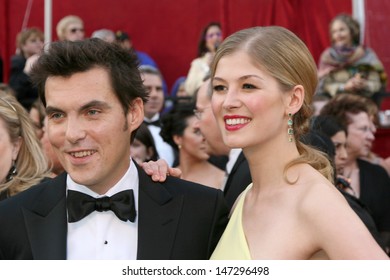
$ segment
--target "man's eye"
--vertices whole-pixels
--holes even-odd
[[[64,114],[62,113],[53,113],[49,115],[50,119],[58,119],[62,118]]]
[[[100,112],[98,110],[90,109],[92,110],[88,110],[88,115],[96,115]]]

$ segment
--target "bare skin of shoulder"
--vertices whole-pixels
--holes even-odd
[[[270,188],[264,188],[257,192],[255,184],[245,198],[243,213],[243,226],[249,248],[253,259],[303,260],[314,259],[389,259],[376,243],[367,229],[350,207],[339,191],[325,178],[312,168],[306,165],[296,166],[295,171],[305,176],[299,176],[297,182],[293,184],[285,182]]]

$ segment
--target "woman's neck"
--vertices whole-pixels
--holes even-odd
[[[192,174],[202,170],[208,167],[209,162],[206,160],[199,159],[182,152],[179,153],[180,162],[178,167],[182,172],[182,177],[183,179],[187,178],[189,174]]]
[[[294,143],[285,143],[287,144],[277,148],[273,144],[267,146],[265,143],[263,147],[247,148],[242,149],[248,161],[253,183],[253,187],[264,190],[268,188],[273,188],[279,185],[285,185],[286,181],[285,176],[286,174],[291,180],[294,175],[291,171],[294,169],[289,169],[285,175],[285,168],[288,163],[300,156]]]
[[[180,164],[178,167],[182,172],[181,178],[190,181],[209,186],[215,188],[221,188],[222,185],[224,172],[209,162],[205,159],[191,159],[180,157]]]

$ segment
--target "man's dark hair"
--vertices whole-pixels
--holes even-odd
[[[76,73],[84,72],[96,67],[100,67],[107,70],[110,78],[113,90],[122,105],[125,114],[127,114],[132,102],[135,98],[139,97],[146,103],[148,95],[143,83],[138,68],[138,60],[136,54],[132,51],[125,50],[115,44],[108,43],[100,39],[93,38],[77,42],[63,41],[59,41],[51,43],[47,51],[43,53],[33,67],[30,76],[33,83],[37,88],[42,102],[46,107],[45,92],[45,86],[47,78],[52,76],[69,77]]]

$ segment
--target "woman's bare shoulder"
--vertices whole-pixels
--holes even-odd
[[[307,191],[301,195],[297,210],[297,216],[303,229],[305,230],[306,238],[310,240],[314,246],[323,250],[332,259],[382,259],[386,257],[380,247],[378,246],[366,227],[352,209],[340,191],[325,178],[318,178],[315,176],[310,180],[306,181],[306,183],[310,182],[310,186],[305,184],[304,189]]]

